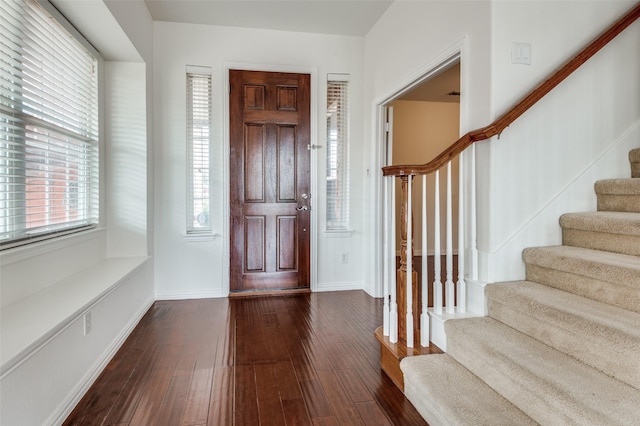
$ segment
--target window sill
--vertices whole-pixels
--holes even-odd
[[[354,231],[352,230],[326,230],[325,229],[324,234],[326,238],[350,238],[352,235]]]
[[[186,242],[203,242],[214,241],[220,234],[213,232],[208,233],[203,233],[183,234],[182,237]]]

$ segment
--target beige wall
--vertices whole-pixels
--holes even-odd
[[[404,101],[396,101],[391,104],[394,110],[393,131],[393,164],[422,164],[429,161],[458,139],[459,135],[459,103]],[[422,177],[416,177],[413,182],[413,221],[414,249],[420,254],[422,242],[421,209]],[[435,177],[432,175],[427,177],[427,228],[428,252],[433,253],[434,211],[434,199]],[[458,164],[456,159],[452,164],[452,206],[454,222],[453,231],[453,250],[457,249]],[[441,249],[445,250],[446,212],[446,167],[440,171],[440,183]],[[401,196],[400,179],[396,179],[396,211],[398,217],[400,210]],[[396,246],[399,251],[400,228],[398,219],[396,226]]]

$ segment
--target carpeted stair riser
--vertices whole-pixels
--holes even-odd
[[[631,166],[631,177],[634,178],[640,178],[640,148],[636,148],[638,149],[631,150],[629,154],[629,159]]]
[[[404,358],[401,363],[401,367],[404,377],[404,389],[405,395],[413,404],[426,421],[432,425],[502,425],[506,426],[517,425],[536,425],[536,423],[447,354],[434,354],[426,357],[422,356]],[[455,389],[455,393],[450,392]]]
[[[590,212],[586,213],[571,213],[562,215],[559,222],[562,228],[562,241],[563,245],[593,249],[631,255],[640,256],[640,213],[618,212]]]
[[[640,179],[633,178],[627,179],[614,179],[598,181],[594,186],[597,197],[597,207],[598,211],[635,212],[640,212]]]
[[[640,402],[640,391],[570,357],[489,317],[446,321],[445,326],[447,337],[447,353],[537,422],[544,425],[637,425]]]
[[[639,257],[565,246],[528,248],[524,250],[523,256],[526,266],[526,279],[579,295],[594,300],[636,312],[640,312],[640,261]]]
[[[591,300],[529,281],[522,281],[488,285],[486,289],[489,316],[519,331],[544,343],[640,390],[640,328],[640,314]]]

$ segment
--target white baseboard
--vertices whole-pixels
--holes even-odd
[[[109,362],[115,355],[138,324],[145,314],[153,304],[155,299],[150,297],[135,314],[122,331],[114,340],[110,346],[105,350],[100,358],[96,360],[93,366],[75,387],[66,399],[51,416],[46,423],[50,425],[59,425],[63,423],[103,371]]]
[[[365,287],[362,282],[336,282],[334,283],[318,283],[313,291],[316,292],[342,291],[355,290],[361,290]]]
[[[202,291],[179,291],[161,292],[157,292],[155,295],[156,300],[181,300],[192,299],[215,298],[223,298],[228,296],[228,294],[225,294],[219,291],[200,290]]]

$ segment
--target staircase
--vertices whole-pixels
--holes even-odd
[[[500,283],[487,286],[485,291],[488,307],[488,317],[446,321],[447,353],[404,358],[400,364],[404,377],[405,395],[431,425],[523,425],[532,424],[555,425],[640,425],[640,148],[630,151],[631,178],[599,181],[595,185],[598,202],[598,212],[565,214],[560,219],[563,236],[563,246],[528,248],[523,253],[526,269],[526,281]]]

